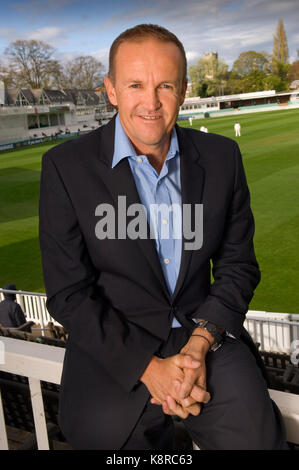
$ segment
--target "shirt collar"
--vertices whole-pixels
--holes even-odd
[[[119,114],[117,114],[115,122],[114,152],[112,162],[112,169],[123,159],[129,157],[134,157],[137,155],[135,150],[130,140],[124,130],[119,118]],[[170,147],[167,155],[166,160],[169,160],[179,154],[179,149],[177,135],[175,128],[173,128],[171,135]]]

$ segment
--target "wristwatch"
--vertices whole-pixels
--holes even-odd
[[[214,342],[210,349],[213,352],[220,348],[223,343],[223,337],[222,335],[215,325],[206,320],[201,320],[197,322],[196,328],[201,328],[205,329],[213,336],[214,340]]]

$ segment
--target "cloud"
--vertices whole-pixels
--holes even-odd
[[[43,41],[49,43],[53,44],[52,45],[56,44],[61,44],[66,42],[68,41],[64,38],[65,32],[64,30],[55,26],[46,26],[48,27],[41,28],[26,34],[27,39],[33,39]]]
[[[15,32],[13,28],[0,28],[0,37],[5,38],[11,39],[13,36]]]
[[[123,11],[116,13],[112,15],[106,20],[98,26],[98,30],[102,32],[102,31],[112,29],[120,23],[125,24],[129,27],[135,24],[147,22],[153,22],[148,18],[152,18],[159,13],[159,9],[154,5],[155,1],[153,1],[153,5],[151,7],[145,8],[140,9],[136,8],[136,5],[130,9],[127,4]]]
[[[90,55],[94,57],[96,59],[100,61],[103,65],[106,71],[108,71],[109,65],[109,48],[107,47],[108,48],[103,48],[96,51],[91,52]]]
[[[249,50],[263,50],[272,53],[273,38],[279,18],[283,19],[287,35],[291,59],[295,56],[298,45],[298,29],[299,17],[298,0],[186,0],[152,0],[148,3],[144,0],[109,0],[103,9],[103,4],[94,0],[27,0],[15,0],[14,3],[6,2],[14,6],[16,19],[19,15],[18,22],[10,24],[3,19],[0,30],[0,39],[4,48],[6,42],[17,39],[30,38],[40,39],[53,45],[61,54],[74,52],[94,56],[104,64],[108,64],[108,48],[117,34],[138,23],[153,23],[160,24],[176,34],[183,43],[186,51],[189,65],[195,62],[203,53],[216,52],[230,66],[240,53]]]
[[[200,55],[199,51],[186,51],[186,56],[189,66],[190,64],[195,62],[199,59]]]

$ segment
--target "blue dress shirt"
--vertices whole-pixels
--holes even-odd
[[[117,115],[115,123],[115,130],[114,153],[112,163],[112,169],[124,158],[128,158],[130,166],[141,202],[146,210],[149,224],[155,235],[155,245],[169,291],[172,296],[176,285],[180,266],[182,245],[181,185],[180,182],[180,157],[177,136],[175,128],[172,131],[169,151],[159,175],[150,163],[145,155],[137,155],[135,150],[130,140],[126,134]],[[172,327],[181,327],[180,323],[174,318]],[[173,210],[169,210],[172,206]]]

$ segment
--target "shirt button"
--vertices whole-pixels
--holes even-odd
[[[138,163],[142,162],[142,158],[138,157],[137,160],[137,162],[140,162]]]
[[[162,222],[162,224],[166,225],[167,223],[168,225],[168,220],[167,219],[163,219]]]
[[[171,261],[167,258],[165,258],[164,261],[165,264],[167,264]]]
[[[158,182],[159,186],[161,184],[161,180],[159,180]]]

